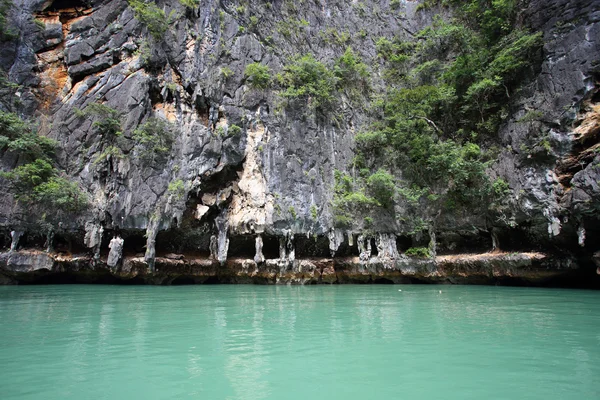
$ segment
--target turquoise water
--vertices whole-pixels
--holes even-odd
[[[600,292],[525,288],[449,286],[329,286],[307,287],[237,286],[137,287],[65,285],[55,286],[0,287],[0,397],[5,399],[392,399],[600,399]]]

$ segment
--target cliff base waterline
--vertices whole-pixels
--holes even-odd
[[[270,259],[257,263],[253,259],[231,258],[222,264],[208,257],[190,257],[172,254],[156,258],[154,268],[150,267],[143,257],[129,256],[113,267],[108,266],[106,258],[95,259],[87,255],[71,255],[47,253],[39,250],[23,250],[0,253],[0,284],[78,283],[154,284],[159,285],[229,283],[280,284],[397,283],[477,284],[500,285],[597,287],[597,280],[587,268],[581,269],[572,259],[561,259],[535,252],[466,254],[440,256],[433,258],[402,257],[395,259],[383,259],[376,257],[365,260],[355,257],[323,258],[311,258],[291,260]]]

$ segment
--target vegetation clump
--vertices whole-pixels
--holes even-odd
[[[57,142],[51,139],[37,134],[32,126],[13,113],[0,112],[0,151],[10,151],[18,156],[20,165],[12,170],[0,172],[0,177],[7,181],[18,202],[25,207],[46,210],[50,209],[54,211],[54,216],[67,212],[77,212],[82,210],[87,203],[87,199],[77,184],[69,181],[53,164],[53,159]]]
[[[405,253],[407,256],[414,257],[427,258],[431,257],[431,254],[429,249],[425,247],[412,247],[408,249],[407,249]]]
[[[540,60],[541,34],[530,32],[517,24],[517,2],[510,0],[472,0],[465,2],[456,0],[428,1],[428,6],[438,5],[455,7],[455,19],[445,20],[438,16],[430,26],[417,33],[416,40],[380,39],[376,43],[378,54],[388,67],[385,76],[388,89],[375,106],[380,118],[367,129],[356,135],[356,156],[353,166],[359,173],[343,177],[345,189],[336,191],[336,203],[343,217],[344,207],[389,208],[399,201],[429,212],[432,219],[442,210],[498,210],[493,204],[510,191],[505,181],[490,182],[485,170],[494,160],[493,152],[484,150],[485,146],[493,147],[495,134],[507,112],[507,103]]]
[[[0,42],[7,41],[13,39],[16,35],[9,27],[7,18],[9,10],[12,8],[13,4],[12,0],[0,0]]]
[[[269,87],[271,82],[271,72],[268,66],[264,65],[260,63],[252,63],[247,65],[245,69],[245,75],[249,80],[250,85],[254,88],[265,89]]]
[[[128,0],[129,5],[133,10],[136,18],[147,27],[148,31],[154,39],[158,40],[163,38],[172,20],[173,12],[172,12],[167,16],[164,10],[157,6],[154,1],[132,0]],[[189,0],[183,0],[182,3],[186,6],[196,2]]]
[[[338,81],[337,75],[324,64],[315,59],[311,53],[303,56],[296,56],[291,63],[285,66],[283,71],[278,77],[279,83],[286,88],[282,95],[287,98],[306,100],[309,106],[315,108],[327,108],[334,100],[334,95]]]
[[[142,160],[149,162],[153,162],[157,160],[163,159],[170,153],[174,139],[170,126],[165,120],[153,117],[149,119],[143,124],[138,127],[133,133],[132,138],[139,147],[139,153]]]

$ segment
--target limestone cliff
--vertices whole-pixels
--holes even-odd
[[[309,103],[288,101],[276,87],[261,88],[248,76],[247,66],[256,62],[267,67],[273,81],[295,55],[309,54],[328,64],[350,47],[368,64],[374,93],[385,90],[384,66],[377,53],[377,38],[411,37],[432,23],[435,14],[450,15],[453,10],[437,5],[423,8],[420,1],[281,1],[155,1],[164,25],[147,19],[127,0],[16,0],[7,17],[14,35],[1,43],[0,65],[15,86],[3,95],[2,111],[12,111],[36,124],[39,135],[57,140],[55,165],[85,196],[86,208],[70,213],[27,207],[8,189],[0,202],[0,234],[5,252],[0,259],[7,281],[23,280],[22,271],[71,271],[101,271],[124,280],[143,275],[146,282],[172,282],[175,276],[268,276],[265,281],[310,282],[302,272],[309,257],[331,260],[303,270],[318,271],[317,281],[328,281],[326,270],[342,283],[345,276],[369,275],[368,281],[404,275],[427,281],[464,281],[475,262],[467,257],[452,259],[451,254],[506,250],[512,253],[542,252],[546,255],[498,256],[507,263],[494,273],[496,261],[478,261],[489,267],[484,276],[518,277],[519,264],[541,268],[523,278],[530,283],[542,281],[540,270],[555,277],[575,269],[595,272],[592,254],[598,250],[600,190],[600,109],[598,93],[600,74],[600,10],[595,0],[533,0],[520,3],[519,23],[543,34],[541,63],[535,66],[520,91],[510,97],[494,145],[500,150],[486,174],[506,180],[511,190],[505,220],[464,210],[436,216],[436,223],[417,231],[405,229],[400,221],[407,212],[400,203],[371,226],[336,224],[333,205],[336,171],[353,172],[354,136],[374,120],[369,98],[342,91],[332,113],[324,116]],[[24,162],[16,152],[2,150],[2,170],[12,171]],[[432,259],[407,258],[403,253],[409,247],[426,246],[435,249]],[[178,266],[169,279],[160,278],[160,269]],[[155,128],[168,139],[156,145]],[[523,118],[533,110],[543,117],[533,120]],[[111,119],[118,125],[112,128],[102,125]],[[198,272],[202,262],[212,273]],[[35,251],[48,248],[48,256]],[[18,249],[31,249],[18,256]],[[289,272],[299,279],[285,278]]]

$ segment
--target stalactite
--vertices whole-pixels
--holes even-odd
[[[398,253],[396,245],[396,237],[392,234],[388,234],[382,233],[377,235],[376,242],[377,247],[378,251],[378,258],[383,259],[393,260],[398,258]]]
[[[256,264],[260,264],[265,262],[265,258],[262,251],[263,245],[262,235],[258,234],[255,239],[255,252],[254,261]]]
[[[54,250],[54,231],[53,229],[49,229],[46,236],[46,252],[49,253],[53,252]]]
[[[578,238],[578,242],[579,246],[584,247],[585,245],[586,235],[586,231],[584,226],[583,223],[580,223],[580,224],[577,231]]]
[[[88,222],[85,226],[85,234],[84,241],[87,247],[93,250],[94,260],[99,260],[100,256],[100,252],[104,228],[100,223],[94,222]]]
[[[368,261],[371,257],[371,250],[372,252],[370,238],[361,234],[360,234],[357,239],[358,248],[359,252],[359,259],[362,261]]]
[[[294,238],[294,234],[290,233],[287,238],[286,249],[287,247],[287,257],[290,262],[293,262],[295,259],[295,253]]]
[[[110,250],[107,261],[107,265],[112,268],[117,266],[122,257],[123,250],[124,244],[124,240],[119,236],[115,236],[111,241],[108,246]]]
[[[286,240],[285,236],[281,236],[280,238],[279,236],[279,257],[280,261],[284,261],[287,259],[286,254]]]
[[[215,220],[216,227],[218,232],[217,241],[217,259],[219,263],[223,265],[227,259],[227,255],[229,246],[229,240],[228,236],[229,224],[227,218],[227,210],[223,209],[220,214]]]
[[[334,257],[339,247],[343,242],[344,240],[343,233],[342,231],[338,231],[332,228],[329,232],[328,234],[329,242],[329,247],[331,255],[331,257]]]
[[[12,241],[11,242],[10,251],[16,251],[18,247],[19,241],[22,236],[25,233],[22,231],[15,230],[11,231],[11,237]]]
[[[492,247],[492,251],[497,252],[495,251],[500,251],[500,245],[498,236],[497,232],[498,231],[494,228],[491,229]]]
[[[154,272],[156,253],[155,244],[156,246],[156,238],[158,231],[159,222],[159,218],[151,218],[150,222],[147,228],[146,233],[147,240],[146,245],[146,250],[144,258],[150,269],[150,270]]]
[[[211,235],[210,240],[209,248],[210,254],[210,258],[214,260],[218,260],[218,249],[217,238],[215,235]]]

